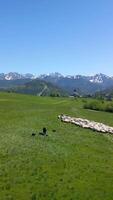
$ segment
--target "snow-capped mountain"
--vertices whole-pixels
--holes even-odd
[[[38,76],[38,78],[43,79],[49,77],[54,78],[58,78],[65,77],[63,75],[57,72],[54,73],[42,74]]]
[[[89,77],[89,81],[93,83],[104,83],[104,81],[109,80],[113,80],[113,77],[110,77],[101,73],[99,74],[95,74],[97,75],[91,76]]]
[[[16,81],[16,86],[18,80],[19,84],[22,84],[22,82],[27,82],[27,79],[30,80],[36,79],[37,78],[44,81],[49,82],[63,89],[71,94],[72,94],[74,90],[80,91],[80,93],[85,94],[90,94],[95,93],[95,92],[104,90],[113,86],[113,77],[110,77],[103,74],[102,73],[94,75],[94,76],[73,75],[69,75],[65,76],[57,72],[56,73],[44,74],[37,76],[34,75],[29,73],[24,74],[20,74],[16,72],[11,72],[6,74],[2,73],[0,75],[0,81],[2,81],[4,80],[6,85],[6,81],[12,81]],[[5,83],[2,82],[1,83],[3,87],[3,85]],[[10,84],[14,84],[14,82],[13,83]],[[8,82],[7,84],[9,84]],[[1,88],[1,84],[0,86]]]
[[[4,73],[0,73],[0,80],[14,80],[27,79],[34,79],[37,77],[35,75],[28,73],[24,74],[20,74],[16,72],[10,72],[6,74]]]
[[[106,81],[113,81],[113,77],[110,77],[101,73],[99,74],[95,74],[94,76],[90,76],[76,75],[69,75],[65,76],[61,74],[56,72],[57,73],[43,74],[39,76],[38,77],[38,78],[43,79],[58,79],[65,78],[72,79],[76,80],[83,79],[87,80],[92,83],[99,83],[97,84],[101,83],[100,84],[105,82]]]
[[[82,78],[87,80],[93,83],[102,83],[106,80],[113,80],[113,77],[110,77],[106,75],[101,73],[93,75],[94,76],[90,76],[78,75],[69,75],[65,76],[57,72],[53,73],[47,74],[42,74],[39,76],[37,77],[40,78],[45,78],[49,77],[54,78],[62,78],[77,79],[81,79]]]
[[[91,94],[97,92],[95,91],[100,91],[112,86],[113,86],[113,77],[110,77],[103,74],[102,73],[94,75],[95,76],[91,76],[75,75],[71,76],[73,75],[64,76],[60,74],[60,75],[57,73],[53,74],[50,74],[42,76],[39,76],[38,78],[45,81],[50,82],[72,93],[74,89],[81,91],[81,93],[87,94]]]
[[[38,76],[35,75],[30,73],[22,74],[15,72],[10,72],[6,74],[4,73],[0,73],[0,80],[11,80],[26,79],[33,79],[37,78],[41,79],[45,79],[49,78],[56,79],[66,78],[71,79],[85,79],[92,83],[102,83],[107,80],[113,80],[113,77],[110,77],[101,73],[99,74],[93,75],[95,76],[91,76],[75,75],[69,75],[65,76],[57,72],[53,73],[46,74],[42,74]]]

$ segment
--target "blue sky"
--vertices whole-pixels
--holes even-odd
[[[113,75],[113,0],[0,0],[0,72],[5,72],[16,71],[22,73],[28,72],[37,74],[55,72],[59,72],[63,74],[83,74],[88,75],[101,72],[109,75]]]

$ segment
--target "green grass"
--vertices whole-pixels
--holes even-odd
[[[91,99],[91,100],[86,101],[84,105],[84,108],[87,109],[95,110],[100,111],[112,112],[113,114],[113,101],[100,100],[94,99],[96,100]]]
[[[81,117],[105,123],[109,125],[113,126],[113,113],[97,112],[83,109],[83,99],[77,100],[66,98],[37,97],[24,95],[0,93],[0,200],[77,200],[113,200],[113,136],[111,135],[99,134],[87,129],[83,129],[73,125],[63,123],[58,120],[57,116],[62,113],[77,117]],[[39,136],[38,132],[41,131],[44,126],[48,128],[48,137]],[[33,131],[37,132],[36,137],[32,137],[31,134]],[[56,129],[56,132],[52,132],[52,129]]]

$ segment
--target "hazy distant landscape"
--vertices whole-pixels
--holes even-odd
[[[95,95],[100,96],[98,95],[105,96],[113,96],[113,77],[110,77],[101,73],[93,76],[81,76],[83,75],[68,76],[70,75],[64,76],[58,73],[52,73],[48,75],[44,74],[45,75],[35,76],[32,74],[26,73],[28,74],[20,74],[16,72],[11,72],[7,74],[2,73],[1,75],[0,73],[0,88],[1,90],[5,90],[13,92],[29,94],[40,96],[70,96],[68,95],[75,96]]]

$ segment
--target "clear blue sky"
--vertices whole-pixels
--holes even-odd
[[[53,72],[59,72],[63,74],[93,74],[101,72],[109,75],[113,75],[113,0],[0,0],[0,72],[6,72],[15,71],[23,73],[29,72],[37,74]]]

